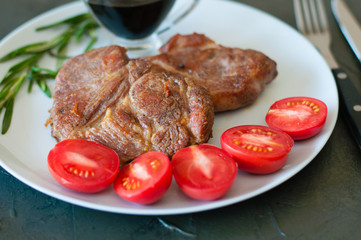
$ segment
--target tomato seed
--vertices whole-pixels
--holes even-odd
[[[268,147],[264,148],[259,146],[254,146],[250,144],[245,144],[241,146],[241,147],[245,149],[250,150],[257,152],[262,152],[266,153],[274,150],[273,149],[272,147]]]
[[[157,169],[160,165],[160,162],[156,159],[152,160],[151,159],[150,165],[153,169]]]
[[[122,182],[123,180],[123,184],[121,184],[125,187],[128,183],[128,178],[123,178]]]
[[[66,166],[64,167],[66,171],[74,175],[81,177],[88,178],[89,176],[93,177],[95,176],[95,172],[94,171],[84,170],[79,170],[73,167],[70,167]]]
[[[141,187],[140,181],[138,180],[133,179],[129,179],[128,177],[124,178],[122,180],[122,183],[123,181],[122,186],[127,190],[135,190]]]
[[[318,113],[320,110],[319,106],[313,102],[307,101],[309,100],[305,100],[301,102],[301,103],[297,101],[298,102],[288,102],[285,104],[289,107],[296,105],[301,105],[299,104],[308,106],[316,113]],[[271,110],[268,111],[271,112]]]
[[[268,152],[269,151],[273,151],[273,148],[269,147],[267,147]]]

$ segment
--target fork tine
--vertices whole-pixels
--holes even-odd
[[[313,31],[312,18],[313,16],[309,6],[309,2],[306,0],[302,0],[302,6],[304,11],[303,11],[305,19],[304,17],[304,19],[306,26],[306,32],[311,32]]]
[[[321,53],[325,58],[331,68],[337,68],[338,65],[329,49],[330,44],[331,40],[329,31],[326,13],[322,0],[293,0],[296,21],[297,27],[302,34],[310,40],[314,45]]]
[[[319,14],[320,24],[321,31],[328,31],[328,23],[326,13],[322,0],[318,0],[317,2],[317,6],[319,10]]]
[[[317,10],[320,10],[318,7],[321,2],[320,0],[310,0],[309,5],[310,9],[309,11],[311,15],[311,20],[313,24],[312,26],[314,27],[314,31],[317,33],[321,32],[321,28]],[[316,5],[317,3],[317,8],[316,10]],[[316,3],[314,2],[316,1]]]
[[[304,23],[304,21],[302,9],[300,2],[300,0],[293,0],[294,8],[295,12],[295,16],[296,22],[297,27],[301,33],[305,33],[306,31]]]
[[[312,33],[319,33],[325,31],[327,31],[328,27],[327,19],[325,11],[322,0],[293,0],[295,10],[296,22],[298,28],[303,34]]]

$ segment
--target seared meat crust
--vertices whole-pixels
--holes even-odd
[[[72,138],[92,140],[114,149],[118,154],[122,164],[148,151],[160,151],[172,156],[176,151],[189,145],[207,142],[211,136],[215,112],[231,110],[245,106],[254,102],[265,86],[277,76],[277,67],[275,62],[262,53],[254,50],[225,47],[217,44],[212,40],[201,34],[194,33],[190,35],[176,35],[160,48],[160,55],[135,59],[129,59],[124,48],[117,46],[111,46],[95,49],[70,59],[63,66],[56,77],[54,99],[53,105],[50,111],[50,121],[52,128],[52,136],[59,141]]]
[[[53,137],[60,141],[71,138],[92,140],[114,149],[118,154],[122,164],[147,151],[160,151],[172,156],[176,151],[189,145],[207,142],[211,135],[214,118],[214,110],[212,101],[208,91],[193,82],[191,77],[170,71],[145,59],[128,59],[125,48],[117,46],[110,46],[92,50],[88,52],[70,59],[63,66],[56,77],[55,84],[54,102],[50,112],[50,117]]]
[[[254,50],[225,47],[217,44],[212,40],[202,34],[195,33],[190,35],[182,35],[178,34],[173,37],[164,45],[160,49],[161,54],[151,57],[146,57],[152,62],[161,66],[169,71],[177,72],[193,78],[196,83],[206,88],[211,94],[216,112],[236,109],[253,103],[264,89],[266,84],[273,80],[277,75],[277,67],[274,61],[262,53]]]

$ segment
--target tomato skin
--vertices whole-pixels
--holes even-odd
[[[76,191],[88,193],[94,193],[102,191],[111,185],[115,179],[118,173],[120,164],[118,156],[115,151],[96,142],[78,139],[68,139],[58,143],[50,151],[48,155],[48,167],[49,171],[56,181],[68,188]]]
[[[267,114],[265,119],[267,124],[271,127],[285,132],[291,136],[295,140],[302,140],[310,138],[314,136],[319,133],[324,126],[326,121],[327,115],[327,107],[325,103],[318,99],[313,98],[309,97],[291,97],[289,98],[285,98],[275,102],[270,108]]]
[[[287,134],[278,130],[272,129],[268,127],[257,125],[244,125],[231,128],[225,131],[221,136],[221,147],[227,152],[237,161],[238,167],[240,169],[247,172],[257,174],[268,174],[276,171],[282,168],[285,164],[294,142],[292,138]]]
[[[171,185],[172,179],[172,167],[168,156],[160,152],[150,151],[139,156],[131,162],[120,169],[118,176],[113,185],[114,189],[119,196],[124,199],[133,202],[140,204],[151,204],[156,202],[164,195]]]
[[[228,154],[218,147],[206,144],[192,146],[178,150],[172,158],[173,172],[175,180],[182,191],[191,198],[201,200],[213,200],[221,198],[229,189],[232,185],[237,174],[237,164]]]

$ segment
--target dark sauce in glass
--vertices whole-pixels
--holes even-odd
[[[140,39],[145,38],[154,32],[162,22],[173,5],[176,0],[156,0],[132,1],[137,3],[135,4],[128,0],[122,0],[109,2],[105,1],[95,1],[89,0],[89,5],[97,18],[105,27],[116,35],[128,39]]]

